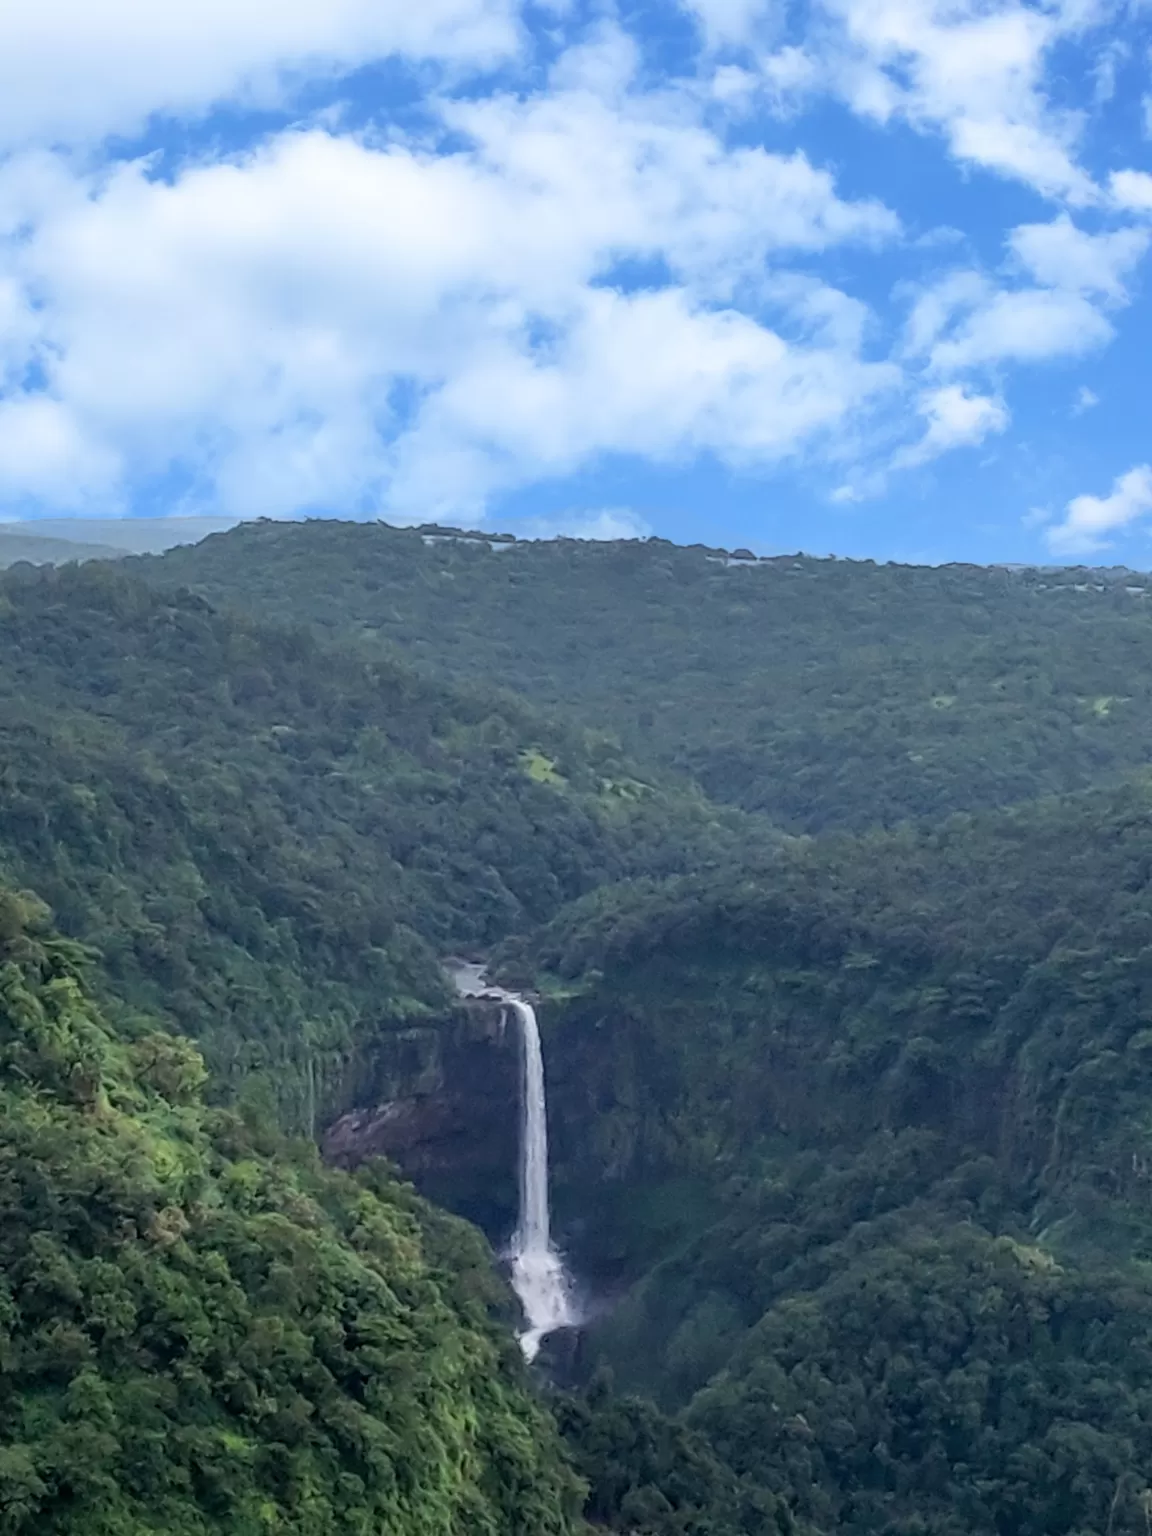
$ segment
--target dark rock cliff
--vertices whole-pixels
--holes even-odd
[[[518,1040],[502,1003],[466,999],[444,1020],[384,1036],[378,1041],[362,1104],[331,1122],[322,1138],[323,1155],[331,1163],[349,1168],[373,1156],[393,1160],[425,1196],[475,1222],[498,1244],[509,1236],[516,1221],[519,1129],[520,1061]]]

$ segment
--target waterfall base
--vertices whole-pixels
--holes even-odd
[[[518,1337],[521,1348],[527,1361],[534,1361],[544,1337],[559,1329],[576,1325],[580,1319],[573,1303],[570,1280],[560,1256],[553,1247],[540,1251],[512,1252],[511,1284],[522,1305],[528,1326]]]

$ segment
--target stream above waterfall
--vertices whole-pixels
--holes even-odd
[[[521,1304],[527,1325],[518,1338],[526,1359],[533,1361],[544,1338],[560,1328],[572,1326],[579,1320],[572,1293],[572,1284],[561,1256],[551,1240],[548,1169],[547,1104],[542,1045],[534,1006],[521,996],[487,983],[483,965],[456,961],[446,966],[461,997],[501,1002],[517,1023],[521,1050],[521,1130],[519,1160],[519,1209],[517,1226],[509,1248],[512,1286]]]

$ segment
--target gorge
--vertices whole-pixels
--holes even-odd
[[[273,526],[180,555],[169,585],[101,565],[0,578],[0,866],[0,1028],[6,1120],[0,1390],[0,1526],[16,1536],[266,1536],[270,1530],[382,1535],[877,1536],[1147,1536],[1152,1436],[1152,788],[1147,773],[1149,610],[1126,590],[1052,592],[1011,574],[779,562],[747,572],[674,547],[556,545],[487,556],[383,529]],[[577,1329],[559,1246],[589,1296]],[[444,955],[486,956],[458,985]]]

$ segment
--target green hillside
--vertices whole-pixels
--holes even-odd
[[[504,955],[510,977],[536,980],[557,999],[546,1011],[557,1207],[577,1265],[619,1300],[590,1330],[586,1360],[610,1363],[619,1384],[679,1412],[728,1468],[783,1496],[794,1515],[828,1531],[1142,1530],[1151,1497],[1146,1474],[1152,1439],[1152,789],[1138,787],[949,822],[937,829],[796,844],[756,877],[643,883],[590,896]]]
[[[254,1132],[232,1113],[205,1109],[199,1097],[204,1065],[190,1045],[140,1018],[127,1035],[111,1027],[86,989],[84,954],[49,931],[35,902],[3,891],[0,909],[0,1529],[12,1536],[177,1536],[368,1533],[379,1536],[563,1536],[578,1529],[580,1493],[547,1415],[530,1399],[517,1351],[488,1315],[500,1296],[479,1237],[381,1173],[358,1181],[319,1169],[315,1155]]]
[[[40,892],[67,933],[98,947],[117,994],[199,1040],[220,1090],[271,1093],[289,1127],[311,1128],[355,1092],[367,1055],[380,1033],[446,1008],[447,996],[436,958],[448,949],[489,944],[605,881],[636,873],[669,873],[714,863],[758,838],[737,816],[718,814],[699,797],[644,778],[603,738],[551,728],[514,699],[427,682],[398,663],[349,655],[297,629],[265,627],[215,614],[201,598],[157,596],[108,565],[13,578],[0,588],[0,865],[10,878]]]
[[[255,524],[155,560],[11,573],[0,582],[0,874],[39,895],[0,900],[1,1196],[0,1531],[362,1534],[607,1531],[648,1536],[1148,1536],[1152,1499],[1152,718],[1143,578],[738,559],[660,544],[522,545],[359,526]],[[437,960],[459,950],[490,957],[508,984],[541,994],[556,1224],[591,1304],[581,1337],[554,1339],[530,1383],[511,1342],[512,1312],[483,1239],[374,1165],[354,1177],[323,1172],[309,1143],[343,1110],[451,1091],[458,1112],[434,1187],[505,1237],[514,1170],[477,1172],[468,1126],[516,1124],[516,1059],[491,1031],[503,1068],[448,1084],[416,1046],[459,1024]]]
[[[571,540],[506,544],[369,525],[316,521],[303,524],[252,523],[140,566],[150,581],[189,585],[214,600],[356,636],[371,654],[384,644],[439,675],[500,683],[556,713],[614,731],[630,752],[693,776],[714,799],[765,812],[791,830],[889,825],[910,816],[929,818],[1088,787],[1152,760],[1152,578],[1121,571],[1013,571],[965,566],[929,568],[789,557],[748,562],[657,541],[598,544]]]

